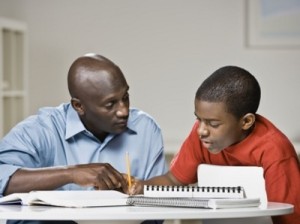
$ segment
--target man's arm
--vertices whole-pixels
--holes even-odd
[[[53,190],[67,184],[72,183],[82,186],[90,186],[96,189],[100,189],[104,190],[109,189],[118,189],[126,193],[128,190],[127,180],[125,179],[123,175],[113,168],[110,164],[98,163],[93,164],[87,164],[70,166],[60,167],[29,169],[22,168],[18,170],[12,175],[4,192],[4,196],[5,195],[18,192],[28,192],[34,190]]]

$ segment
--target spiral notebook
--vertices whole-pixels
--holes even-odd
[[[257,207],[260,205],[260,198],[245,198],[245,193],[243,187],[216,187],[194,186],[160,186],[144,185],[144,196],[130,196],[127,201],[127,205],[142,206],[184,207],[193,208],[211,208],[215,209],[226,208]]]
[[[231,187],[220,187],[198,186],[163,186],[145,185],[144,188],[144,196],[149,197],[165,197],[188,198],[230,198],[234,199],[239,198],[245,198],[245,193],[243,187],[239,186]]]
[[[156,197],[134,196],[130,196],[127,200],[127,205],[139,206],[170,207],[175,207],[198,208],[209,208],[214,209],[231,208],[254,207],[258,207],[260,204],[260,198],[233,198],[235,199],[229,198],[196,198],[198,197],[191,198],[187,198],[183,197],[179,198],[173,197]]]

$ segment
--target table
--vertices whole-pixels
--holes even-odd
[[[0,220],[10,219],[29,220],[74,220],[80,223],[86,224],[103,223],[129,223],[139,223],[143,220],[151,220],[155,219],[170,220],[179,219],[183,220],[190,219],[197,219],[201,220],[221,218],[219,219],[271,216],[289,214],[293,212],[293,205],[282,203],[269,202],[266,208],[255,207],[249,208],[221,209],[209,209],[187,208],[155,207],[141,207],[129,206],[107,207],[81,208],[70,208],[46,206],[33,206],[11,205],[0,205]]]

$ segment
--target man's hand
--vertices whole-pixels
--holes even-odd
[[[73,183],[83,186],[92,186],[96,189],[101,190],[113,190],[117,189],[127,193],[128,189],[128,185],[126,180],[121,173],[120,173],[109,164],[107,163],[91,163],[93,164],[88,164],[76,165],[68,168],[71,170]]]

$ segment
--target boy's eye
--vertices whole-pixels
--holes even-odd
[[[209,122],[209,125],[214,128],[215,128],[219,127],[220,123],[218,122],[216,122],[212,121],[214,122]]]

